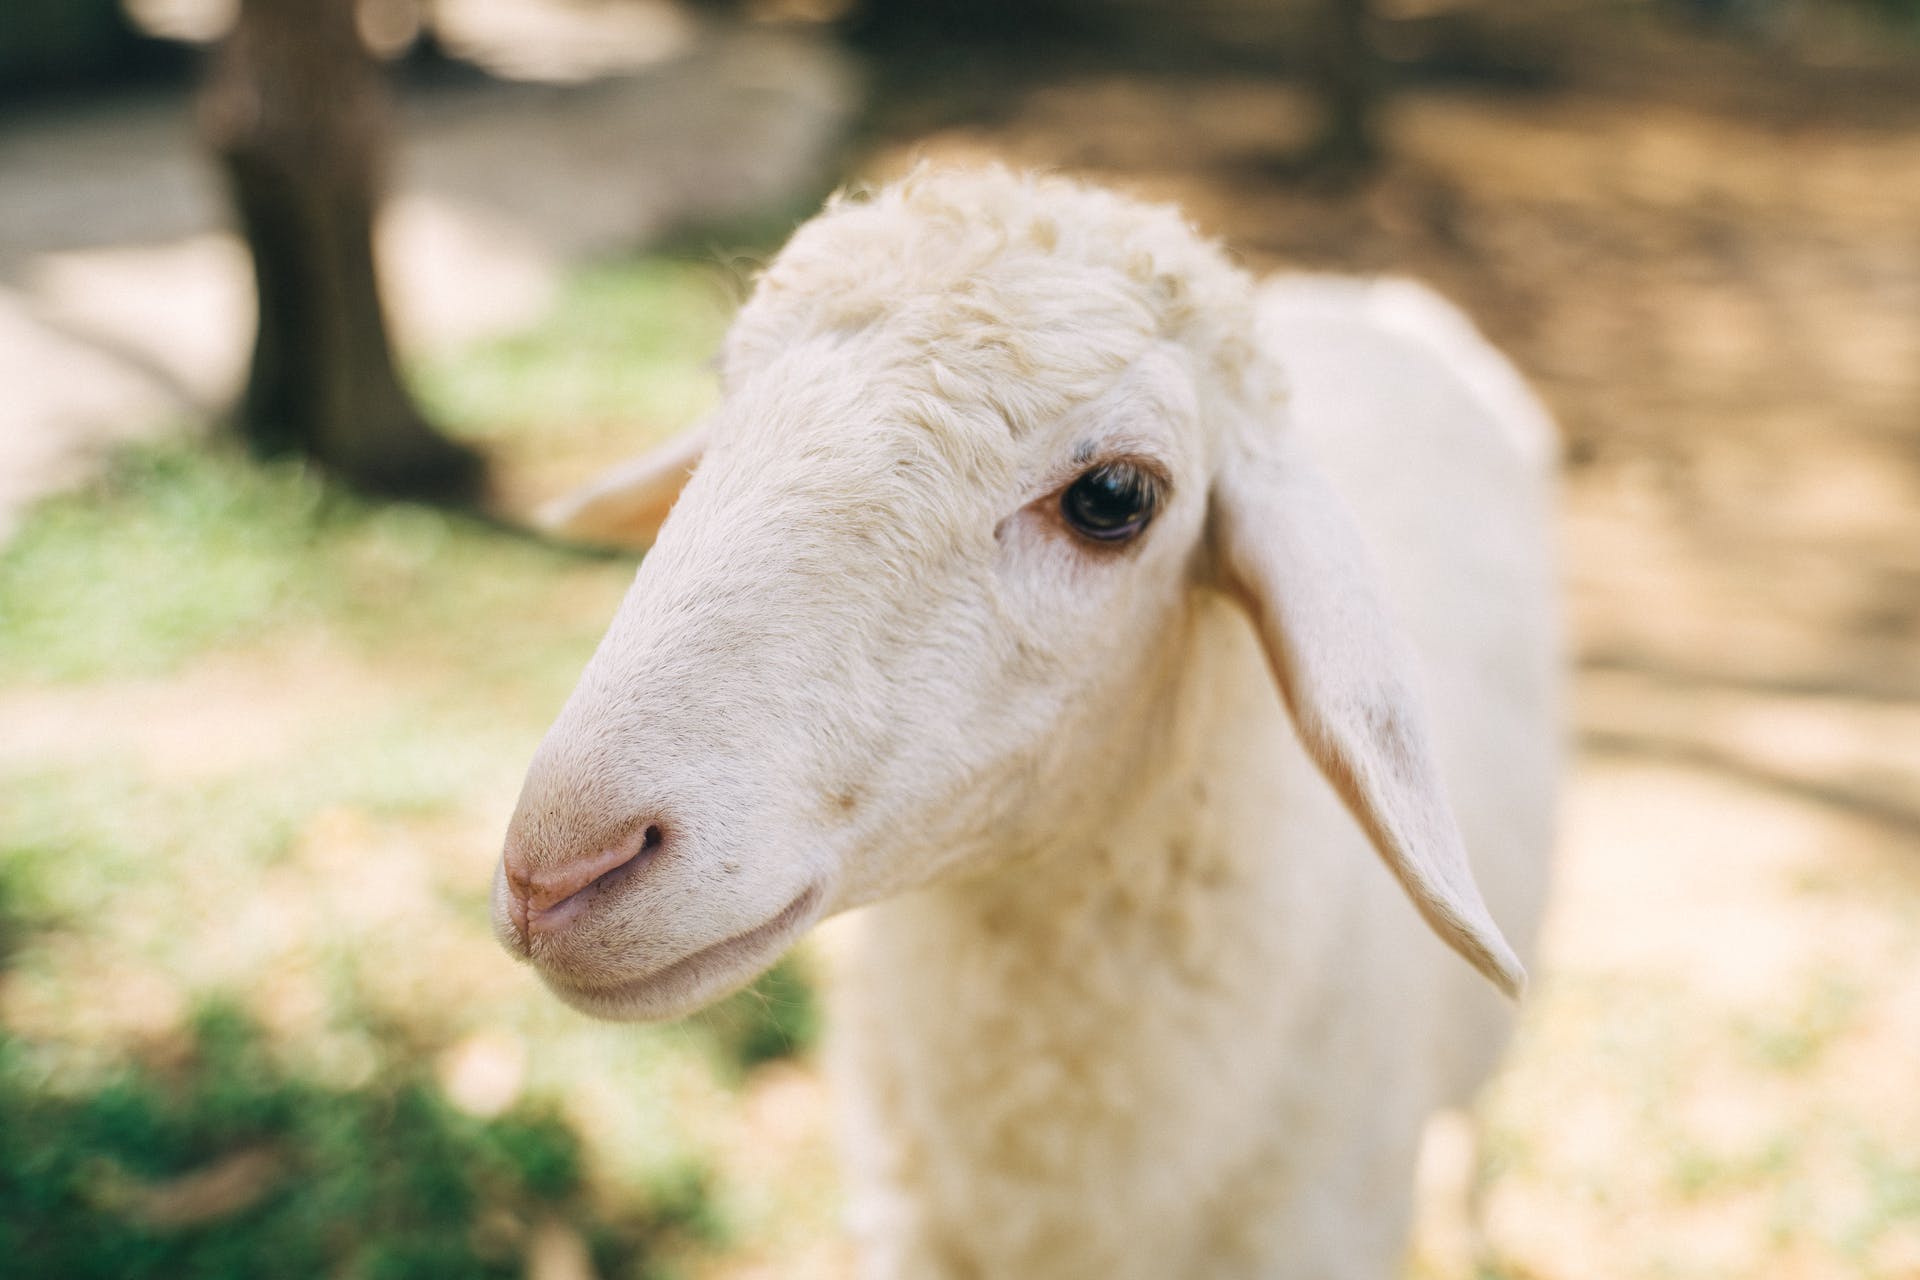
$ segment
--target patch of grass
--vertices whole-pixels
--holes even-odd
[[[820,1031],[820,1013],[810,978],[800,957],[789,955],[748,987],[701,1015],[700,1021],[717,1045],[727,1070],[737,1076],[768,1062],[803,1055],[813,1047]]]
[[[42,503],[0,553],[0,666],[14,678],[65,681],[164,674],[207,652],[261,645],[297,631],[319,632],[381,657],[395,648],[435,668],[471,659],[527,673],[556,658],[577,669],[630,569],[518,538],[458,514],[418,506],[372,504],[347,494],[299,463],[256,464],[226,447],[190,441],[129,448],[91,489]],[[586,580],[609,604],[588,614],[548,605],[550,596]]]
[[[95,769],[83,772],[41,771],[11,775],[0,797],[0,881],[14,910],[16,936],[23,939],[31,932],[96,925],[91,909],[106,896],[107,885],[126,890],[166,866],[164,861],[143,865],[142,853],[162,859],[171,850],[153,847],[152,813],[168,797],[145,792],[124,768],[104,761]],[[239,834],[230,823],[197,852],[215,865],[225,861],[225,839]]]
[[[1882,1238],[1899,1228],[1920,1228],[1920,1165],[1906,1152],[1895,1154],[1878,1141],[1862,1140],[1857,1154],[1858,1166],[1865,1179],[1866,1205],[1840,1233],[1839,1246],[1854,1259],[1864,1260]]]
[[[1747,1152],[1733,1153],[1718,1151],[1684,1140],[1677,1141],[1673,1150],[1669,1182],[1677,1196],[1689,1200],[1745,1189],[1765,1182],[1776,1181],[1793,1169],[1799,1155],[1795,1142],[1787,1136],[1778,1136]]]
[[[707,365],[744,290],[738,274],[716,263],[653,257],[598,265],[568,279],[556,306],[540,324],[514,335],[480,343],[417,367],[412,378],[424,402],[437,418],[481,438],[537,430],[548,440],[612,422],[678,426],[704,410],[713,398],[713,377]]]
[[[0,689],[91,708],[57,758],[0,764],[0,957],[7,994],[0,1043],[0,1252],[29,1275],[519,1275],[531,1231],[557,1221],[585,1242],[602,1276],[663,1274],[720,1233],[735,1194],[703,1154],[726,1128],[731,1086],[757,1063],[807,1050],[818,1020],[804,971],[790,961],[708,1020],[661,1028],[598,1026],[562,1008],[490,940],[485,900],[499,817],[533,744],[572,685],[632,574],[632,565],[546,546],[454,512],[362,500],[296,463],[259,464],[215,441],[182,440],[128,449],[91,488],[40,505],[0,553]],[[711,395],[710,355],[731,307],[720,269],[642,261],[582,272],[542,327],[456,355],[422,372],[447,419],[510,450],[645,418],[676,426]],[[98,684],[134,683],[140,705],[193,731],[249,719],[246,705],[201,705],[284,669],[293,709],[261,731],[258,759],[237,753],[184,769],[163,755],[211,738],[101,720]],[[440,1085],[463,1044],[489,1037],[507,1046],[509,1109],[487,1121],[458,1110]],[[196,1221],[157,1226],[151,1205],[234,1168],[270,1185],[258,1196]],[[309,652],[327,665],[318,695],[298,688]],[[194,697],[147,696],[184,672]],[[181,1024],[211,990],[233,1002]]]
[[[171,1070],[125,1066],[75,1088],[47,1073],[29,1044],[0,1038],[0,1253],[17,1274],[71,1277],[518,1276],[529,1234],[539,1224],[558,1221],[590,1241],[606,1275],[645,1276],[661,1240],[712,1231],[704,1177],[684,1174],[647,1202],[609,1217],[589,1195],[578,1136],[553,1109],[528,1103],[486,1120],[452,1107],[420,1064],[394,1051],[365,1088],[343,1089],[303,1079],[277,1062],[253,1024],[231,1005],[213,1004],[196,1016],[188,1059]]]
[[[212,644],[237,642],[258,635],[268,620],[297,618],[303,612],[299,582],[287,570],[324,535],[338,506],[318,479],[294,465],[254,469],[224,451],[180,448],[131,449],[119,455],[95,489],[41,504],[0,554],[0,669],[53,680],[163,671]]]
[[[62,681],[164,674],[208,650],[256,645],[294,628],[330,628],[372,649],[399,639],[416,643],[428,663],[480,658],[523,671],[537,666],[556,644],[587,646],[607,615],[597,610],[584,631],[557,625],[542,596],[581,577],[618,583],[629,569],[510,536],[465,516],[421,506],[363,502],[296,461],[262,465],[217,442],[191,440],[126,449],[89,490],[42,503],[0,552],[0,668],[19,678]],[[737,275],[717,264],[653,257],[596,266],[572,276],[551,314],[536,327],[427,362],[413,373],[430,411],[468,437],[514,437],[548,450],[615,425],[637,445],[693,418],[711,402],[715,383],[708,366],[741,290]]]
[[[1855,1023],[1865,997],[1857,985],[1828,977],[1811,981],[1795,1006],[1785,1016],[1765,1021],[1749,1020],[1738,1029],[1745,1047],[1758,1062],[1771,1069],[1785,1073],[1803,1073],[1812,1068],[1829,1047]]]
[[[7,860],[0,858],[0,980],[12,964],[16,955],[23,947],[34,923],[21,901],[23,895],[19,882],[20,878]]]

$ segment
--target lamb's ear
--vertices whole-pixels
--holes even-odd
[[[584,486],[543,506],[536,516],[537,523],[546,530],[567,539],[618,546],[650,546],[705,449],[708,431],[704,422],[652,450],[606,472]]]
[[[1524,989],[1525,971],[1487,910],[1476,884],[1433,757],[1410,652],[1391,622],[1372,563],[1347,507],[1313,465],[1292,442],[1261,441],[1257,455],[1238,458],[1223,468],[1213,490],[1213,534],[1226,582],[1249,609],[1304,746],[1347,805],[1420,912],[1440,937],[1511,997]]]

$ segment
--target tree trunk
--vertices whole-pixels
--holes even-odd
[[[1384,68],[1373,42],[1371,0],[1320,0],[1312,47],[1312,74],[1323,114],[1322,132],[1311,154],[1312,167],[1337,175],[1355,177],[1373,171],[1383,155],[1379,132],[1379,109],[1384,87]]]
[[[304,453],[359,487],[392,494],[449,500],[476,497],[485,482],[480,455],[433,430],[399,380],[387,334],[373,251],[373,224],[379,201],[390,108],[378,66],[358,36],[353,0],[241,0],[237,23],[218,53],[202,99],[202,122],[226,173],[253,261],[258,300],[258,322],[248,382],[235,416],[239,433],[261,454]]]

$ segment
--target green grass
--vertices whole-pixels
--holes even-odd
[[[44,503],[0,552],[0,668],[9,678],[72,681],[165,673],[210,650],[264,644],[300,628],[347,636],[369,651],[404,642],[431,665],[501,662],[521,670],[570,653],[605,617],[561,617],[561,627],[530,607],[570,580],[618,581],[628,569],[497,532],[468,517],[414,505],[371,504],[343,492],[297,461],[259,466],[227,446],[176,442],[124,451],[91,490]],[[729,274],[716,265],[642,258],[585,271],[567,282],[555,311],[536,327],[429,362],[413,375],[432,411],[462,434],[535,452],[557,450],[619,429],[638,445],[683,424],[711,401],[714,381],[707,367],[731,310]]]
[[[1696,1200],[1713,1195],[1776,1183],[1792,1168],[1798,1156],[1792,1138],[1775,1135],[1759,1142],[1749,1150],[1731,1154],[1684,1141],[1677,1141],[1671,1153],[1671,1183],[1675,1196],[1683,1200]]]
[[[126,450],[89,489],[41,504],[0,552],[0,699],[72,700],[77,748],[0,756],[0,1255],[29,1275],[518,1275],[537,1224],[560,1222],[587,1243],[603,1276],[671,1275],[727,1234],[731,1191],[709,1152],[733,1094],[763,1062],[808,1051],[819,1020],[802,963],[791,961],[712,1013],[671,1027],[605,1027],[566,1011],[491,942],[485,906],[490,864],[522,768],[625,591],[632,563],[555,548],[455,512],[363,501],[296,463],[258,464],[222,444],[195,436]],[[683,422],[712,394],[706,362],[725,320],[725,286],[715,269],[646,260],[593,269],[568,285],[555,315],[525,335],[484,344],[416,372],[437,412],[463,432],[507,451],[576,448],[580,433]],[[167,1188],[252,1151],[270,1173],[261,1194],[188,1223],[154,1216]],[[501,1045],[518,1078],[504,1111],[474,1114],[448,1092],[449,1066],[474,1042]],[[259,743],[196,761],[197,734],[265,722]],[[236,667],[256,675],[233,686],[218,675]]]
[[[1891,1231],[1904,1227],[1910,1232],[1920,1225],[1920,1163],[1910,1151],[1892,1151],[1880,1140],[1863,1138],[1859,1140],[1857,1157],[1866,1174],[1867,1192],[1863,1209],[1842,1231],[1840,1243],[1845,1252],[1857,1258],[1865,1258],[1876,1242]]]
[[[279,1063],[246,1013],[215,1003],[195,1015],[188,1059],[170,1071],[124,1064],[76,1087],[50,1074],[20,1042],[0,1037],[0,1253],[17,1274],[70,1277],[506,1277],[520,1274],[523,1239],[539,1224],[562,1221],[591,1243],[604,1275],[646,1276],[659,1240],[676,1235],[705,1237],[714,1230],[701,1180],[666,1185],[641,1208],[605,1214],[586,1196],[579,1138],[556,1109],[532,1103],[484,1120],[461,1113],[401,1045],[386,1045],[372,1082],[354,1090],[303,1079]],[[225,1192],[208,1189],[222,1164],[239,1175]]]
[[[256,639],[270,624],[294,625],[314,615],[291,568],[309,557],[337,525],[339,505],[316,479],[289,465],[249,474],[240,459],[178,448],[131,451],[117,459],[95,491],[44,503],[0,554],[0,668],[13,678],[80,679],[161,672],[210,647]]]
[[[803,1053],[818,1038],[821,1016],[805,962],[790,955],[762,976],[756,983],[705,1012],[700,1019],[704,1032],[712,1038],[724,1071],[741,1074],[763,1064]]]
[[[431,414],[483,439],[536,430],[550,438],[562,438],[611,423],[680,425],[707,407],[714,395],[709,363],[743,290],[737,273],[716,263],[696,260],[643,259],[607,264],[574,276],[565,284],[559,304],[544,322],[522,333],[477,344],[417,369],[413,380]]]
[[[373,659],[465,663],[505,654],[522,668],[533,658],[559,662],[585,641],[592,618],[535,617],[526,606],[583,579],[611,586],[629,570],[501,533],[467,516],[424,507],[370,504],[340,490],[299,462],[258,465],[223,445],[175,442],[127,450],[91,489],[44,503],[0,552],[0,667],[10,680],[75,681],[162,675],[218,650],[262,646],[300,633],[345,640]]]
[[[1828,975],[1816,975],[1808,980],[1798,1000],[1783,1013],[1765,1021],[1754,1020],[1741,1027],[1746,1046],[1756,1061],[1783,1073],[1804,1072],[1818,1064],[1823,1054],[1846,1033],[1858,1018],[1864,994],[1857,986]]]

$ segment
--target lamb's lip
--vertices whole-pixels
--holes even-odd
[[[757,972],[761,965],[746,961],[768,962],[810,923],[824,897],[824,886],[817,882],[806,887],[786,907],[761,924],[714,943],[650,971],[606,985],[581,984],[541,967],[541,976],[552,990],[584,1011],[604,1017],[669,1017],[688,1012],[720,992],[704,990],[717,985],[706,979]]]

